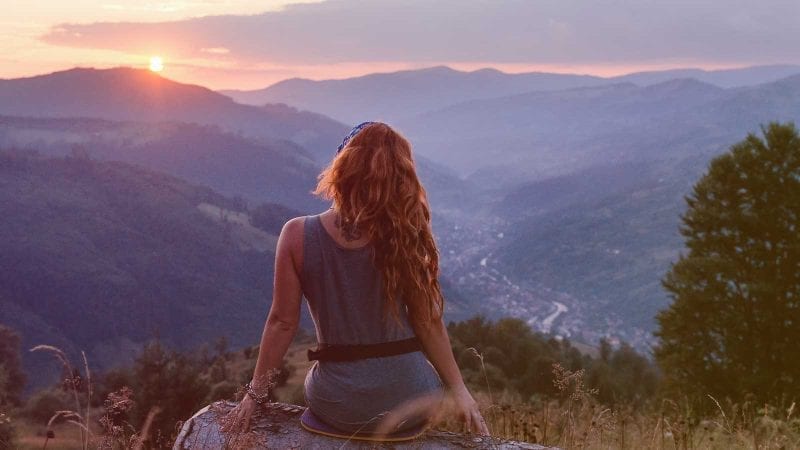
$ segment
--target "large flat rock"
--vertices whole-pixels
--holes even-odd
[[[252,429],[249,433],[232,436],[221,432],[220,427],[221,418],[237,404],[220,400],[200,410],[184,423],[172,450],[195,449],[331,449],[343,448],[352,449],[399,449],[486,448],[507,450],[514,449],[548,449],[540,445],[478,436],[431,430],[416,439],[403,442],[383,443],[338,439],[311,433],[301,427],[299,419],[305,408],[282,403],[273,403],[270,407],[253,418]]]

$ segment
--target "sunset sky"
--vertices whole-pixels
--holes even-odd
[[[612,75],[634,71],[680,67],[723,68],[762,64],[800,64],[800,0],[326,0],[196,0],[176,1],[92,0],[0,0],[0,78],[36,75],[77,66],[110,67],[122,65],[147,68],[153,56],[162,57],[164,77],[218,88],[260,88],[291,76],[318,79],[335,78],[443,64],[466,70],[494,67],[507,72],[546,71]]]

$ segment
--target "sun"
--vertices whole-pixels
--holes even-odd
[[[150,58],[149,69],[154,72],[161,72],[164,68],[163,59],[159,56],[151,56]]]

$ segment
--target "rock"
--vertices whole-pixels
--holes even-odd
[[[308,432],[301,427],[299,418],[305,408],[299,406],[280,403],[271,404],[267,411],[261,412],[253,418],[252,428],[249,433],[232,436],[221,433],[219,426],[220,419],[237,404],[220,400],[200,410],[184,423],[174,445],[172,450],[197,449],[246,449],[253,448],[286,449],[336,449],[340,448],[357,449],[397,449],[486,448],[507,450],[516,449],[549,449],[539,445],[500,439],[433,430],[428,431],[420,437],[410,441],[381,444],[381,443],[339,439],[319,435]]]

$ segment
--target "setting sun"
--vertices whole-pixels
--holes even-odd
[[[152,56],[150,59],[149,69],[154,72],[160,72],[162,71],[164,67],[162,58],[159,56]]]

